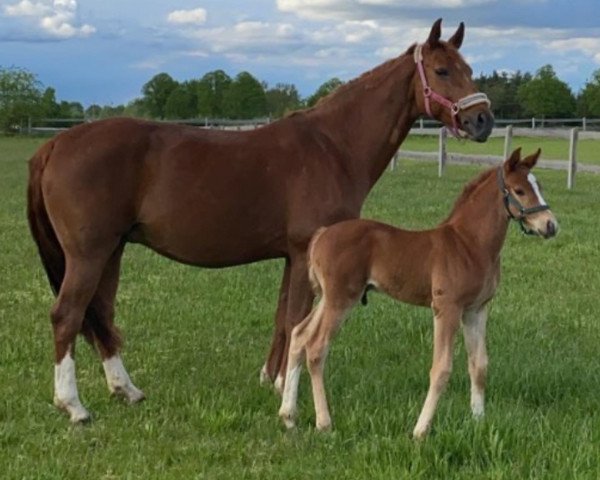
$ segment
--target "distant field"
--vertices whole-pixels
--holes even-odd
[[[459,337],[455,350],[455,368],[446,394],[442,397],[431,436],[419,444],[409,437],[426,394],[431,356],[432,320],[430,310],[398,304],[373,293],[368,306],[356,308],[332,346],[326,373],[334,426],[331,435],[314,431],[314,413],[307,374],[301,378],[298,430],[286,433],[277,418],[279,397],[258,385],[259,370],[268,348],[282,264],[280,260],[221,270],[204,270],[176,264],[136,245],[126,249],[116,315],[125,337],[124,359],[135,383],[146,392],[148,400],[134,408],[109,397],[98,358],[82,341],[77,348],[77,371],[82,399],[94,415],[91,425],[75,428],[52,406],[53,362],[51,329],[48,314],[53,299],[25,222],[26,163],[41,139],[0,139],[0,440],[0,477],[4,479],[453,479],[600,479],[600,222],[600,176],[579,174],[575,191],[566,191],[562,172],[538,171],[548,200],[561,223],[561,233],[552,241],[525,237],[512,225],[504,248],[502,285],[492,304],[488,330],[490,361],[486,419],[475,423],[469,415],[469,386],[463,342]],[[445,217],[464,184],[482,169],[451,165],[441,180],[433,164],[402,161],[396,171],[385,173],[367,202],[363,215],[412,228],[428,228]]]
[[[568,139],[558,139],[523,137],[514,137],[512,141],[512,149],[522,146],[523,152],[533,152],[538,148],[542,148],[542,158],[548,160],[568,160],[569,143]],[[491,138],[485,143],[477,143],[469,141],[460,141],[449,137],[448,144],[448,152],[470,154],[503,155],[504,149],[504,138]],[[596,164],[600,165],[600,140],[586,140],[578,141],[577,161],[583,163]],[[438,151],[438,137],[411,135],[402,145],[400,149],[416,151]]]

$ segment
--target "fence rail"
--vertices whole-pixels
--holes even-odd
[[[577,143],[580,138],[600,139],[600,132],[580,132],[578,128],[564,129],[552,129],[543,131],[518,128],[509,125],[505,128],[494,128],[490,136],[495,137],[504,137],[504,155],[474,155],[451,153],[447,153],[447,127],[437,128],[413,128],[410,133],[416,135],[439,135],[438,152],[426,152],[408,151],[401,148],[394,156],[390,163],[390,169],[394,171],[400,158],[404,158],[416,160],[438,161],[438,176],[443,176],[446,166],[449,162],[463,164],[497,165],[510,155],[513,136],[525,136],[559,138],[569,139],[569,160],[539,160],[538,167],[559,170],[567,170],[567,189],[574,189],[576,171],[600,174],[600,165],[594,165],[578,164],[577,159]]]

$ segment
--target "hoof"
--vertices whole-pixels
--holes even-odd
[[[69,416],[71,424],[83,424],[89,422],[91,419],[89,412],[83,407],[79,401],[75,402],[64,402],[55,397],[54,400],[54,405],[59,409],[66,412]]]
[[[292,413],[285,412],[279,411],[279,415],[284,424],[287,429],[291,429],[295,428],[296,424],[295,423],[295,415]]]
[[[331,431],[332,429],[332,425],[330,419],[329,421],[323,422],[317,422],[316,425],[316,429],[320,432],[326,433]]]
[[[111,391],[111,395],[117,397],[124,398],[128,403],[133,404],[141,402],[145,399],[145,394],[140,390],[132,385],[124,387],[120,386],[114,387]]]
[[[427,429],[419,429],[415,428],[412,435],[414,440],[416,441],[420,441],[424,440],[427,435],[428,431]]]

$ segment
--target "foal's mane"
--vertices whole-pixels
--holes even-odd
[[[452,218],[456,211],[460,209],[470,198],[475,191],[496,171],[496,167],[493,167],[482,172],[476,177],[468,183],[465,186],[455,202],[453,207],[450,213],[446,219],[441,223],[445,223]]]

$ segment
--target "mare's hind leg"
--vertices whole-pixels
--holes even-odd
[[[94,259],[75,258],[67,255],[65,275],[56,301],[51,313],[55,344],[55,385],[54,402],[57,407],[63,409],[69,414],[71,422],[76,423],[85,421],[89,419],[89,414],[80,401],[77,388],[75,371],[74,352],[76,336],[81,330],[86,309],[96,289],[101,276],[106,258],[95,257]]]
[[[132,383],[120,357],[121,341],[120,334],[114,323],[114,304],[119,281],[120,265],[124,244],[118,247],[112,255],[105,267],[97,289],[92,299],[85,319],[83,332],[89,342],[95,345],[101,357],[108,387],[111,394],[124,397],[131,403],[139,402],[145,398],[144,394]]]

